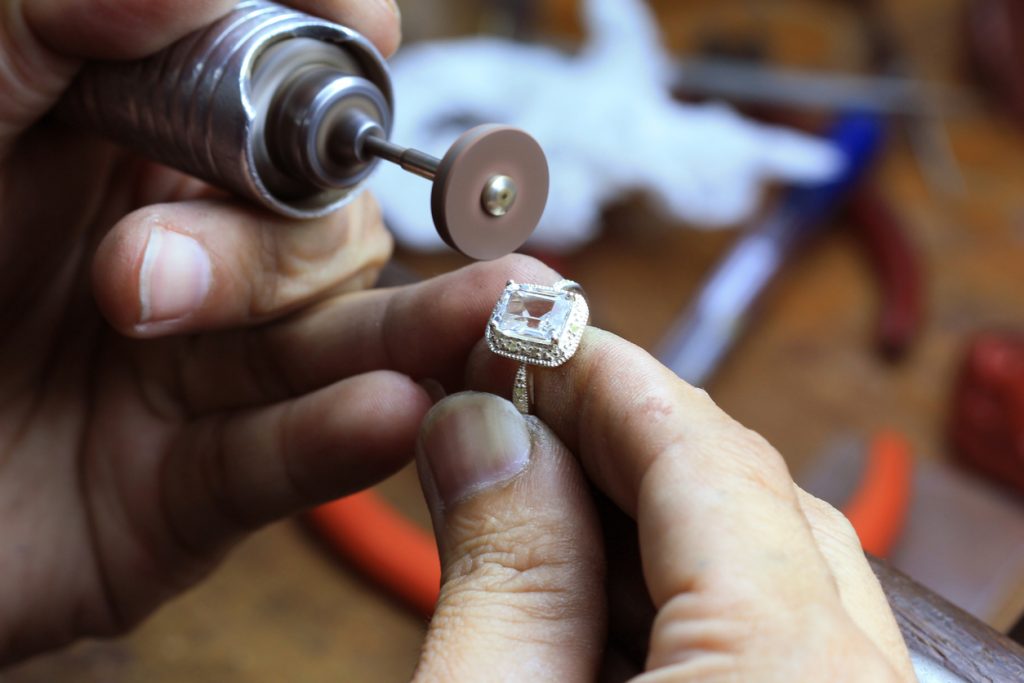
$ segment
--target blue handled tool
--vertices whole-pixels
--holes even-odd
[[[742,332],[750,309],[796,245],[821,228],[865,175],[882,146],[884,136],[883,121],[878,115],[861,112],[850,112],[839,115],[826,136],[844,155],[846,163],[841,173],[828,183],[790,188],[771,213],[742,237],[706,282],[692,307],[669,331],[658,354],[659,358],[685,380],[697,386],[703,386]]]

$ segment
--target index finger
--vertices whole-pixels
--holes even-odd
[[[240,3],[235,0],[61,0],[33,0],[24,4],[24,13],[28,28],[54,53],[70,57],[92,59],[134,59],[150,55],[190,32],[204,27]],[[386,57],[397,48],[400,39],[399,12],[392,0],[284,0],[281,4],[352,28],[368,37]]]
[[[152,54],[190,33],[210,24],[237,5],[236,0],[33,0],[29,2],[5,2],[0,5],[0,19],[5,29],[0,36],[0,139],[3,145],[36,121],[57,102],[77,72],[83,59],[138,59]],[[294,0],[287,3],[296,9],[346,25],[366,35],[384,55],[392,54],[400,40],[399,12],[391,0]]]

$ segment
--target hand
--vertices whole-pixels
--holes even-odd
[[[227,546],[244,531],[307,504],[366,486],[400,466],[410,455],[417,425],[430,402],[409,378],[367,366],[342,374],[306,364],[303,377],[287,370],[317,337],[314,321],[301,314],[371,283],[392,246],[371,200],[362,199],[332,217],[301,224],[280,220],[229,200],[203,184],[42,120],[86,58],[140,58],[228,11],[232,0],[10,0],[0,7],[0,318],[0,576],[0,662],[58,645],[80,635],[113,633],[128,626],[208,571]],[[399,37],[397,16],[386,0],[295,0],[295,4],[364,31],[386,53],[394,49]],[[93,301],[92,289],[111,324],[131,341],[105,327]]]
[[[416,676],[417,681],[555,680],[716,681],[915,681],[898,627],[849,523],[834,509],[795,486],[780,455],[766,442],[725,415],[703,392],[688,386],[643,351],[607,333],[590,328],[574,358],[559,369],[535,371],[536,417],[521,417],[509,402],[489,394],[463,393],[444,399],[429,413],[420,439],[418,466],[442,552],[443,588]],[[481,389],[506,393],[513,383],[508,363],[478,346],[469,377]],[[599,515],[583,472],[612,504],[636,520],[637,537],[613,514]]]

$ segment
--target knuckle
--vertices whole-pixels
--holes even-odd
[[[805,492],[801,492],[801,505],[805,515],[815,534],[835,543],[844,548],[855,549],[859,555],[861,546],[859,538],[851,522],[842,512],[825,501]]]
[[[884,661],[876,651],[867,651],[865,639],[849,628],[849,620],[832,608],[813,603],[791,606],[783,614],[777,605],[740,600],[718,593],[681,593],[666,602],[656,617],[652,630],[648,666],[681,676],[699,678],[734,677],[743,671],[752,679],[765,670],[800,672],[799,680],[891,680]],[[794,642],[801,642],[802,646],[797,653],[789,646]],[[881,677],[864,676],[864,671],[871,671]]]
[[[735,450],[754,455],[759,459],[772,460],[779,458],[777,451],[757,432],[734,421],[725,435],[725,443]]]
[[[393,240],[383,223],[378,205],[369,194],[364,193],[342,210],[324,219],[307,225],[288,225],[284,231],[278,224],[263,224],[253,244],[255,258],[264,276],[253,287],[249,312],[257,317],[287,312],[291,307],[336,294],[364,289],[372,284],[392,252]]]
[[[792,482],[786,462],[779,452],[759,433],[730,419],[731,424],[721,432],[714,444],[706,444],[706,448],[713,448],[719,453],[727,456],[725,460],[737,475],[759,489],[769,491],[784,499],[792,499]]]
[[[374,196],[368,192],[364,192],[353,200],[351,205],[349,222],[357,229],[370,234],[389,234],[384,224],[382,212],[379,204]]]
[[[771,669],[770,657],[778,656],[777,646],[801,635],[799,629],[789,627],[790,619],[780,619],[778,612],[726,592],[693,591],[679,593],[667,601],[658,612],[651,629],[647,666],[679,680],[707,680],[732,679],[753,664]]]
[[[706,406],[711,406],[716,405],[707,390],[701,387],[691,385],[687,385],[687,391],[691,396],[693,401]]]

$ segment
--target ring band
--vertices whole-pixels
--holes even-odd
[[[581,287],[573,281],[563,279],[552,286],[520,284],[510,280],[498,300],[489,320],[485,335],[490,351],[520,362],[513,388],[513,402],[522,414],[529,414],[533,393],[530,366],[557,367],[569,360],[577,350],[589,318],[589,307]]]

